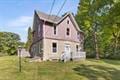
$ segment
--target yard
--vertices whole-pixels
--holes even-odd
[[[23,59],[22,62],[22,70],[21,74],[18,70],[18,58],[14,56],[7,56],[5,57],[0,57],[0,80],[120,80],[120,61],[114,60],[102,60],[98,61],[93,59],[89,59],[85,61],[73,62],[61,63],[63,62],[43,62],[39,63],[35,62],[33,63],[28,62],[28,59]]]

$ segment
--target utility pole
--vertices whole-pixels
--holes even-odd
[[[22,47],[20,46],[18,47],[18,51],[19,55],[18,53],[19,59],[19,72],[23,71],[21,69],[22,66],[21,63],[21,53]]]

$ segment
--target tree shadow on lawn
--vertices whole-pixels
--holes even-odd
[[[104,59],[103,61],[106,63],[114,65],[119,65],[120,67],[120,61],[118,60],[114,60]]]
[[[83,76],[89,79],[90,80],[97,80],[101,78],[101,80],[120,80],[120,70],[118,70],[114,68],[107,67],[98,65],[85,65],[83,64],[75,68],[72,69],[77,72],[75,73],[81,76]]]
[[[96,60],[90,59],[88,60],[92,62],[95,62],[99,63],[97,62],[102,63],[104,62],[112,65],[116,65],[120,66],[120,60],[114,60],[108,59],[104,59]]]

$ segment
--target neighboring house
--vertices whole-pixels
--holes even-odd
[[[80,29],[74,18],[73,14],[69,12],[64,15],[65,16],[60,17],[53,15],[48,15],[42,12],[37,11],[36,10],[34,14],[33,29],[33,42],[31,46],[30,51],[32,57],[40,57],[43,61],[55,59],[60,59],[61,55],[64,53],[73,54],[71,55],[78,54],[82,54],[79,52],[83,50],[83,45],[84,35],[82,31]]]

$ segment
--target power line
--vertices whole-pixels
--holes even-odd
[[[48,18],[49,21],[49,18],[52,12],[55,2],[55,0],[53,0],[53,1],[50,11]],[[45,25],[45,20],[44,23]],[[47,30],[46,33],[48,32]]]
[[[67,0],[65,0],[62,5],[56,16],[55,15],[54,22],[56,18],[59,14],[63,8]]]
[[[55,0],[53,0],[53,1],[50,11],[48,18],[48,20],[52,12],[55,2]]]

